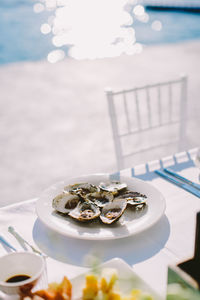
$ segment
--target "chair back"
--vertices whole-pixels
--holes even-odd
[[[115,150],[117,163],[117,169],[120,170],[126,167],[126,159],[129,167],[134,164],[133,156],[137,156],[135,163],[144,163],[141,158],[145,156],[146,160],[153,159],[175,152],[185,150],[186,136],[186,112],[187,90],[187,77],[182,75],[179,79],[155,83],[129,89],[118,91],[106,90],[107,99]],[[151,153],[151,156],[144,155],[145,151]],[[155,154],[153,157],[153,150]]]

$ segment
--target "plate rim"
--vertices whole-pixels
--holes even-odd
[[[44,219],[40,214],[39,210],[39,206],[43,194],[54,187],[62,183],[66,184],[66,182],[71,181],[78,179],[85,178],[93,176],[94,177],[100,176],[104,176],[108,178],[109,179],[111,174],[107,173],[92,173],[90,174],[86,174],[61,180],[53,184],[44,190],[43,191],[38,198],[35,205],[36,213],[40,221],[48,228],[64,236],[81,240],[92,240],[96,241],[111,240],[120,239],[139,234],[144,231],[151,228],[154,225],[161,219],[165,212],[166,208],[166,201],[162,193],[155,187],[150,183],[136,177],[128,176],[124,175],[120,175],[119,179],[115,179],[120,181],[124,178],[130,180],[135,180],[141,183],[145,183],[145,185],[149,186],[155,190],[160,196],[162,200],[162,210],[156,219],[155,217],[148,226],[143,226],[135,232],[128,233],[120,236],[105,236],[101,237],[93,236],[85,236],[72,234],[59,228],[50,222],[50,224],[48,221],[44,221]]]

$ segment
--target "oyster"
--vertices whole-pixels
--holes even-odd
[[[124,199],[117,199],[105,205],[102,210],[100,217],[101,221],[106,224],[110,224],[116,221],[121,217],[125,210],[127,205],[127,201]]]
[[[69,185],[68,185],[64,187],[64,191],[66,191],[72,194],[80,195],[80,196],[84,197],[86,194],[96,192],[98,191],[98,189],[95,185],[88,183],[75,183],[77,184]]]
[[[103,183],[103,182],[99,184],[100,189],[104,191],[111,192],[114,194],[119,194],[117,193],[127,188],[127,184],[126,183],[122,183],[118,181],[112,181],[110,182]]]
[[[100,213],[100,210],[97,205],[94,204],[90,202],[80,202],[75,209],[70,212],[69,215],[70,216],[75,219],[79,221],[86,222],[86,221],[90,221],[94,219],[99,217]]]
[[[147,196],[138,192],[130,191],[128,191],[122,194],[118,197],[117,196],[116,200],[119,199],[124,199],[128,202],[126,203],[133,206],[138,205],[145,204],[147,200]]]
[[[96,204],[97,206],[102,207],[103,207],[108,203],[112,201],[113,201],[114,197],[112,193],[101,191],[100,192],[96,192],[88,194],[87,194],[85,199],[88,201],[90,201]]]
[[[58,195],[53,199],[52,204],[53,208],[57,211],[61,213],[67,214],[77,206],[80,201],[80,199],[77,195],[73,195],[69,193],[63,193]]]

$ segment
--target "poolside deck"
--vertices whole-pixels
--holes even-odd
[[[1,167],[0,180],[0,206],[38,196],[48,186],[62,179],[87,173],[112,172],[116,170],[114,150],[104,88],[109,87],[116,89],[128,88],[137,85],[175,78],[184,72],[188,75],[188,148],[199,146],[200,111],[199,90],[200,83],[199,78],[200,62],[199,58],[200,48],[200,41],[196,41],[170,45],[148,46],[141,54],[137,55],[89,61],[78,61],[69,59],[54,65],[50,64],[46,61],[18,63],[0,67],[0,87],[1,93],[0,108],[1,116],[0,121],[1,125],[0,138],[0,163]],[[146,162],[150,158],[143,155],[142,159]]]

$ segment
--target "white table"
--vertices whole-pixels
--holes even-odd
[[[156,291],[165,298],[167,278],[167,266],[179,263],[193,256],[194,251],[196,214],[200,209],[200,199],[180,188],[157,176],[153,171],[163,166],[165,167],[170,166],[184,176],[194,181],[198,182],[199,170],[195,167],[192,159],[195,157],[197,148],[186,152],[177,154],[173,157],[164,158],[162,161],[156,161],[143,165],[138,166],[133,169],[126,169],[116,175],[120,177],[121,174],[128,176],[134,176],[148,181],[161,191],[166,200],[166,211],[164,216],[154,226],[143,232],[137,235],[126,238],[109,241],[97,241],[81,240],[65,237],[56,233],[45,227],[36,216],[35,209],[35,203],[38,199],[34,199],[5,207],[0,209],[0,232],[7,240],[19,250],[21,250],[21,248],[16,240],[7,230],[8,226],[14,226],[17,231],[27,240],[49,256],[47,260],[48,273],[49,281],[60,280],[65,275],[72,278],[86,270],[84,263],[87,255],[96,253],[101,256],[102,261],[106,261],[114,257],[121,258],[133,267],[134,271],[146,281]],[[0,244],[0,255],[3,255],[10,251],[8,248]]]

